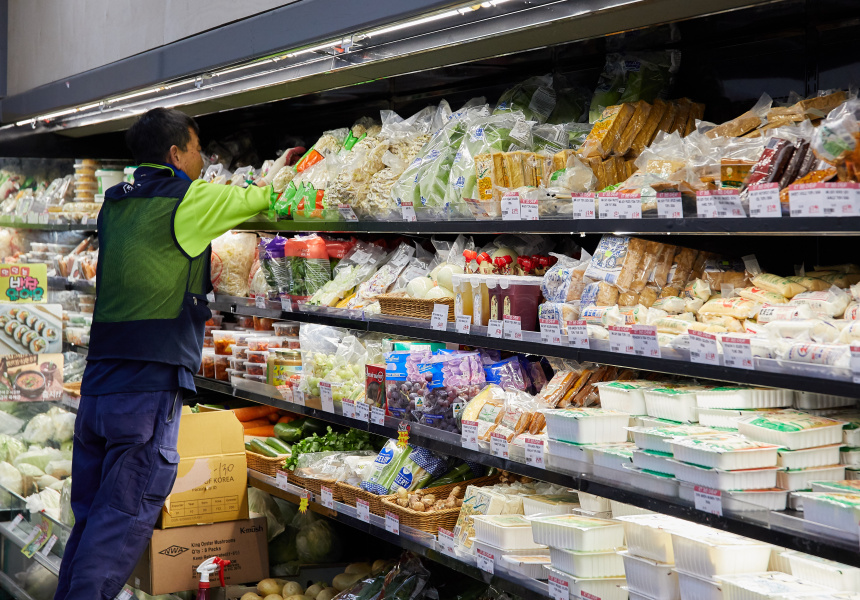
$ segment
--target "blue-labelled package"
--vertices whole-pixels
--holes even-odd
[[[364,479],[360,484],[361,488],[378,495],[388,494],[399,470],[411,451],[410,447],[403,448],[394,440],[388,440],[372,464],[366,471]]]
[[[496,384],[503,388],[514,388],[523,391],[527,388],[528,384],[521,365],[517,356],[513,356],[500,362],[487,366],[483,368],[486,382]]]
[[[415,400],[414,417],[420,423],[455,433],[459,432],[459,417],[465,406],[486,384],[480,357],[477,352],[460,352],[452,354],[435,356],[417,365],[417,372],[409,374],[406,382],[419,387],[420,391]]]
[[[474,461],[468,460],[463,460],[469,467],[474,477],[474,478],[486,476],[487,468],[483,465]]]
[[[482,365],[490,365],[497,362],[501,361],[501,354],[498,350],[492,349],[479,349]]]
[[[384,353],[386,364],[386,397],[388,413],[399,419],[411,421],[413,417],[412,413],[415,409],[416,399],[423,386],[407,381],[410,371],[417,371],[418,361],[424,360],[430,357],[431,353],[427,348],[416,351],[396,351]]]
[[[400,487],[410,491],[424,487],[427,482],[444,474],[447,469],[446,462],[443,458],[424,448],[415,448],[401,465],[394,479],[391,489],[391,493],[395,493]]]

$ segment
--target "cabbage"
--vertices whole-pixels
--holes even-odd
[[[51,439],[55,442],[59,444],[73,440],[74,436],[74,427],[76,416],[75,414],[64,410],[58,407],[54,407],[45,414],[50,416],[54,427],[54,431]]]
[[[272,540],[277,536],[284,531],[284,524],[282,523],[280,511],[278,507],[270,495],[258,489],[252,487],[248,489],[248,503],[249,511],[255,514],[252,516],[265,516],[268,524],[267,535],[268,542]]]
[[[46,465],[45,472],[50,475],[58,479],[63,479],[71,475],[72,465],[72,460],[61,459],[59,460],[53,460]]]
[[[9,462],[14,461],[18,455],[26,451],[26,444],[19,440],[8,435],[0,434],[0,461],[5,461]]]
[[[61,451],[51,448],[40,448],[32,448],[26,452],[19,454],[13,462],[14,466],[19,467],[23,464],[29,464],[34,466],[44,473],[49,462],[61,460],[65,457]]]
[[[52,419],[48,414],[44,413],[35,416],[30,420],[25,429],[23,437],[26,442],[33,444],[44,444],[50,440],[54,436],[55,427]]]
[[[37,481],[37,487],[41,490],[48,488],[54,489],[55,484],[61,484],[60,480],[50,475],[46,474],[40,477]]]
[[[296,530],[290,527],[282,533],[270,541],[268,548],[270,565],[276,565],[296,561],[298,560],[297,543],[296,539],[297,535]]]
[[[21,496],[23,493],[23,477],[20,471],[7,462],[0,462],[0,485],[7,490]]]
[[[35,600],[52,600],[58,584],[58,577],[38,562],[32,561],[29,567],[23,572],[16,574],[16,578],[21,586],[27,594]]]
[[[32,513],[37,513],[43,511],[54,520],[59,521],[60,517],[60,502],[61,496],[59,492],[53,489],[47,488],[36,494],[31,495],[26,498],[26,507]]]
[[[318,520],[310,525],[300,529],[296,537],[296,547],[299,560],[305,563],[322,563],[335,562],[340,559],[342,549],[339,538],[329,523],[324,520]]]

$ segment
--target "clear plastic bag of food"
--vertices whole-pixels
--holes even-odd
[[[366,349],[359,339],[352,335],[346,335],[340,342],[335,353],[330,362],[326,359],[328,371],[322,380],[332,385],[332,399],[336,404],[346,400],[356,400],[364,393],[365,383],[365,367],[367,356]]]
[[[458,352],[434,356],[429,361],[418,364],[418,374],[408,376],[409,383],[421,385],[421,391],[416,398],[414,414],[416,420],[423,424],[453,432],[459,432],[459,418],[465,406],[480,390],[485,384],[485,377],[479,354],[475,352]]]
[[[392,287],[410,262],[415,251],[414,245],[403,242],[389,255],[385,261],[371,277],[359,285],[356,294],[349,303],[349,308],[361,308],[374,301],[377,296],[386,292]]]
[[[302,323],[300,329],[299,336],[302,349],[302,375],[299,389],[310,396],[319,397],[319,384],[332,370],[334,358],[342,341],[346,335],[345,330],[328,326]]]
[[[519,390],[526,390],[529,382],[516,355],[500,362],[490,365],[484,366],[485,382],[498,385],[503,388],[511,388]]]
[[[373,275],[386,255],[386,251],[378,246],[358,241],[334,269],[331,280],[310,297],[308,303],[312,305],[335,306],[344,299],[348,299],[356,287]]]
[[[513,112],[519,112],[523,114],[525,119],[541,123],[545,123],[555,109],[557,100],[556,92],[553,88],[553,76],[549,74],[541,76],[532,77],[505,91],[501,96],[493,114],[509,114]]]
[[[603,108],[625,102],[634,102],[640,100],[652,102],[658,97],[665,98],[674,75],[679,70],[681,54],[679,50],[669,50],[654,52],[638,52],[634,54],[607,54],[605,65],[592,98],[588,121],[593,122],[598,119]]]
[[[239,297],[247,297],[249,293],[248,281],[251,267],[254,261],[256,248],[256,235],[252,233],[243,233],[228,232],[212,241],[211,276],[213,288],[216,293]]]

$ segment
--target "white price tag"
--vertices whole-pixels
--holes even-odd
[[[20,525],[23,520],[24,519],[23,514],[19,513],[10,523],[10,527],[9,525],[10,530],[14,530]]]
[[[115,600],[129,600],[133,597],[133,593],[131,589],[125,586],[121,591],[115,598]]]
[[[521,220],[521,205],[519,193],[515,192],[511,192],[503,195],[500,204],[501,204],[502,220]]]
[[[438,531],[437,543],[441,552],[450,556],[457,557],[454,548],[455,544],[453,532],[440,527]]]
[[[854,182],[826,182],[825,186],[827,197],[827,204],[825,207],[825,216],[856,216],[860,215],[860,183]]]
[[[476,421],[463,420],[461,424],[462,433],[461,434],[461,447],[474,450],[479,450],[477,435],[478,425]]]
[[[370,405],[365,402],[355,402],[355,419],[364,422],[369,422],[370,416]]]
[[[617,217],[610,217],[613,218],[642,219],[641,196],[639,193],[619,193],[617,200]]]
[[[567,327],[568,343],[570,347],[589,349],[589,340],[587,332],[587,325],[585,321],[580,320],[568,324]]]
[[[747,217],[740,201],[740,190],[736,189],[719,189],[721,190],[698,191],[696,196],[697,198],[697,213],[699,218],[738,218]]]
[[[321,500],[321,504],[325,507],[330,509],[334,509],[333,493],[331,489],[325,486],[321,486],[320,491]]]
[[[338,204],[338,210],[343,219],[347,221],[358,221],[358,219],[352,208],[347,204]]]
[[[824,209],[826,202],[826,195],[824,183],[809,183],[807,184],[793,184],[789,186],[789,202],[790,216],[795,217],[815,217],[824,216]]]
[[[549,575],[548,580],[548,585],[550,596],[553,600],[569,600],[570,597],[569,592],[569,583],[553,575]]]
[[[404,221],[412,222],[417,221],[417,218],[413,202],[409,201],[410,202],[405,201],[401,203],[401,209],[402,217]]]
[[[661,354],[657,338],[657,331],[655,326],[645,325],[633,325],[631,328],[631,335],[633,340],[634,352],[637,356],[642,356],[656,358],[660,358]]]
[[[571,197],[573,208],[573,219],[596,219],[596,193],[590,192],[584,193],[571,193]]]
[[[561,345],[561,329],[558,321],[554,319],[540,319],[541,341],[546,344]]]
[[[633,341],[630,327],[622,326],[608,326],[610,351],[627,354],[633,354],[634,350]]]
[[[282,311],[287,312],[292,312],[292,302],[290,296],[281,296],[280,300],[281,302],[281,307]]]
[[[296,388],[293,388],[293,402],[302,406],[305,406],[305,399],[304,392]]]
[[[602,192],[597,194],[598,204],[598,215],[600,219],[609,219],[616,209],[618,194],[617,192]]]
[[[385,408],[373,406],[370,411],[370,419],[372,424],[383,426],[385,425]]]
[[[679,219],[683,217],[682,197],[680,192],[658,192],[656,195],[658,218],[665,218]]]
[[[771,183],[759,184],[748,186],[748,199],[750,216],[755,218],[770,217],[782,217],[779,193],[779,184],[775,182]]]
[[[350,400],[343,400],[342,403],[343,416],[349,418],[354,419],[356,418],[355,411],[355,403]]]
[[[532,438],[525,438],[525,452],[526,464],[540,468],[545,468],[544,455],[544,440]]]
[[[539,220],[539,212],[538,199],[522,198],[520,200],[520,211],[522,220]]]
[[[696,193],[697,215],[698,218],[715,218],[716,207],[710,191],[699,191]]]
[[[721,491],[698,485],[694,487],[694,500],[696,509],[708,513],[722,516],[722,510]]]
[[[850,366],[852,373],[854,383],[860,383],[860,345],[851,344],[850,349]]]
[[[488,323],[487,334],[490,337],[499,338],[503,338],[504,322],[500,319],[489,319]]]
[[[333,395],[332,390],[331,383],[327,382],[320,382],[319,385],[322,410],[330,413],[334,413]]]
[[[720,364],[717,342],[714,334],[693,330],[689,330],[690,356],[691,362],[715,365]]]
[[[259,295],[255,297],[255,304],[256,308],[260,308],[264,309],[267,307],[266,298],[263,296],[259,296]]]
[[[504,318],[504,338],[511,340],[521,341],[522,339],[521,321],[519,316],[511,315],[506,315]]]
[[[40,551],[43,556],[48,556],[54,546],[58,540],[57,535],[51,535],[51,536],[46,543],[44,547]]]
[[[75,411],[79,410],[80,402],[80,396],[72,396],[64,393],[62,404]]]
[[[754,368],[751,350],[750,340],[748,339],[729,336],[723,336],[721,340],[723,348],[724,362],[725,366],[752,370]]]
[[[396,514],[386,511],[385,516],[385,529],[390,533],[397,535],[399,535],[399,518]]]
[[[370,523],[370,518],[369,503],[365,500],[358,498],[356,501],[356,508],[357,518],[362,521],[366,523]]]
[[[491,454],[494,456],[505,459],[509,459],[508,443],[507,439],[503,434],[494,432],[491,435]]]
[[[276,486],[281,490],[286,491],[288,483],[288,476],[286,472],[279,470],[276,475]]]
[[[494,554],[487,552],[482,549],[476,549],[477,561],[477,565],[479,569],[488,573],[493,574],[494,570],[495,558]]]
[[[434,304],[434,306],[431,318],[431,328],[435,330],[445,331],[447,327],[448,317],[450,306],[446,304],[437,304]]]
[[[470,333],[471,321],[472,318],[471,315],[460,315],[455,317],[456,327],[456,332],[467,335]]]

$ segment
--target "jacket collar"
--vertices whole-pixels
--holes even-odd
[[[191,181],[190,177],[180,169],[172,165],[161,163],[141,163],[135,171],[134,176],[135,183],[142,182],[143,184],[143,180],[167,177],[178,177],[187,181]]]

